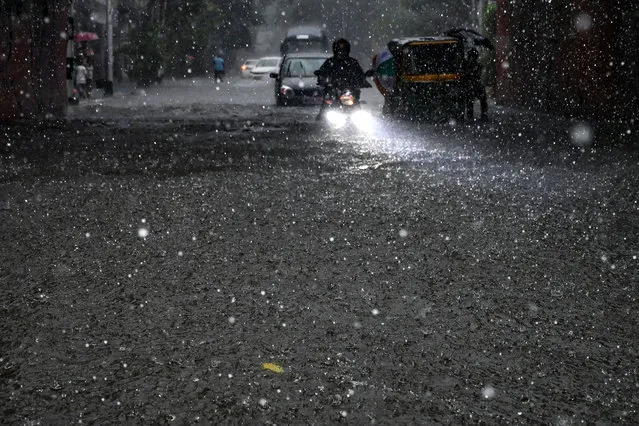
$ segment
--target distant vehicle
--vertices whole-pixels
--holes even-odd
[[[278,72],[270,74],[270,77],[275,79],[275,97],[276,105],[280,106],[289,105],[320,105],[323,98],[323,88],[317,84],[317,79],[314,73],[331,55],[326,53],[293,53],[285,57]]]
[[[240,68],[242,78],[251,78],[250,72],[259,61],[259,59],[246,59]]]
[[[288,30],[286,35],[280,46],[280,52],[282,56],[293,53],[310,52],[330,52],[330,45],[327,33],[324,29],[318,26],[297,26]]]
[[[252,79],[259,80],[269,78],[270,74],[274,72],[278,72],[282,59],[281,57],[262,57],[257,63],[251,70],[250,75]]]

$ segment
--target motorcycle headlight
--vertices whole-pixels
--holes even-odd
[[[340,96],[340,103],[343,105],[347,106],[351,106],[355,104],[355,98],[350,92],[346,92]]]
[[[347,118],[345,115],[337,111],[330,110],[326,112],[326,116],[325,116],[328,123],[335,128],[340,128],[344,126],[346,124]]]

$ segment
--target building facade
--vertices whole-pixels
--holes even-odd
[[[639,44],[636,32],[639,28],[639,7],[635,0],[536,0],[524,1],[498,0],[497,49],[497,82],[496,95],[498,103],[531,107],[537,109],[585,118],[629,120],[639,111],[639,85],[638,70]]]
[[[4,3],[7,5],[0,15],[0,122],[6,123],[22,118],[60,118],[65,115],[67,106],[67,50],[69,42],[73,43],[68,34],[69,16],[69,1],[50,2],[42,1],[17,0]]]

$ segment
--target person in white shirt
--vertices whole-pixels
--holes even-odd
[[[87,69],[83,62],[77,65],[75,71],[76,75],[75,76],[76,87],[77,87],[80,97],[86,98],[86,87],[87,73]]]

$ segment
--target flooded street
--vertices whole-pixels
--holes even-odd
[[[111,98],[86,100],[69,112],[69,121],[45,123],[36,128],[20,124],[3,128],[0,149],[0,311],[0,389],[4,424],[333,424],[635,424],[639,423],[638,322],[639,161],[636,129],[564,119],[491,105],[489,123],[391,121],[381,115],[382,98],[375,89],[365,89],[362,98],[376,120],[366,131],[333,131],[315,121],[316,107],[275,107],[272,83],[236,79],[218,84],[204,78],[166,82],[142,92],[122,88]]]

